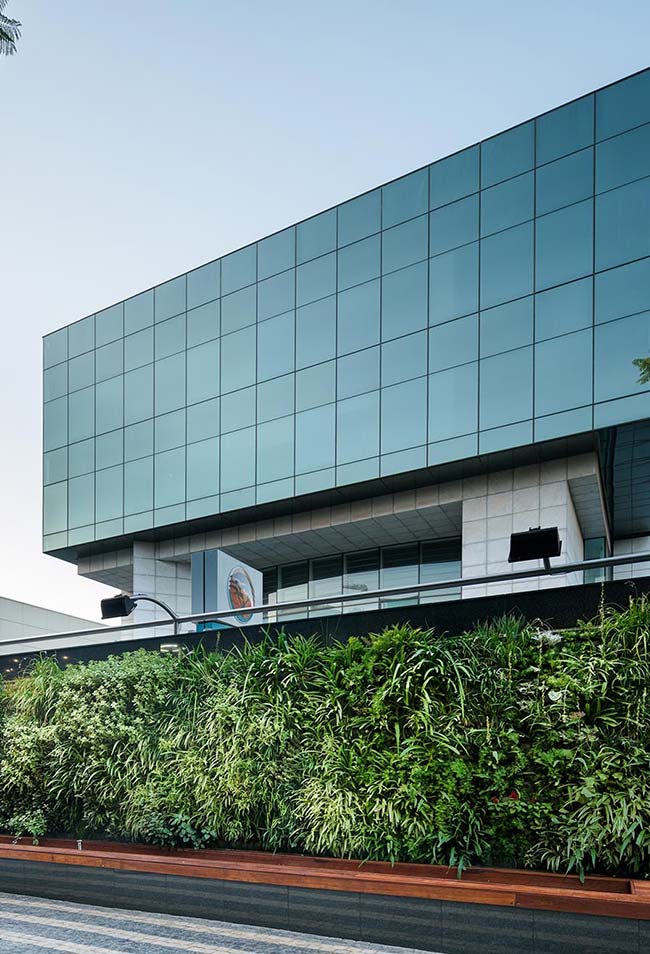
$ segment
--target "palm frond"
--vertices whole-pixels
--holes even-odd
[[[20,36],[21,27],[21,23],[4,15],[2,12],[6,6],[8,0],[0,0],[0,55],[11,55],[15,53],[16,47],[16,43]]]

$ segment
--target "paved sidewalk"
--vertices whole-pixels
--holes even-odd
[[[100,907],[0,893],[0,951],[4,954],[117,954],[302,954],[418,954],[412,949],[375,945],[244,925]]]

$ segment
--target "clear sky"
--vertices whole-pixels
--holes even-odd
[[[95,618],[104,587],[76,577],[75,568],[41,555],[41,336],[49,331],[396,176],[650,64],[650,4],[645,0],[547,0],[543,3],[502,0],[445,3],[434,0],[276,0],[275,4],[256,0],[116,0],[112,2],[11,0],[5,12],[24,23],[18,55],[0,60],[0,319],[2,334],[0,353],[0,534],[0,594]]]

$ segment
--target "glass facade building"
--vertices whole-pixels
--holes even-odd
[[[91,546],[236,513],[408,473],[432,473],[440,465],[650,418],[650,384],[640,385],[633,360],[650,352],[650,69],[585,96],[49,334],[44,340],[44,551],[69,555]]]

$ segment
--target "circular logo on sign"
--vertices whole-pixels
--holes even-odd
[[[255,596],[253,584],[247,571],[243,567],[239,566],[233,568],[228,575],[227,588],[228,597],[231,608],[238,610],[246,610],[254,605]],[[243,623],[251,620],[253,614],[249,612],[242,612],[235,617],[237,621]]]

